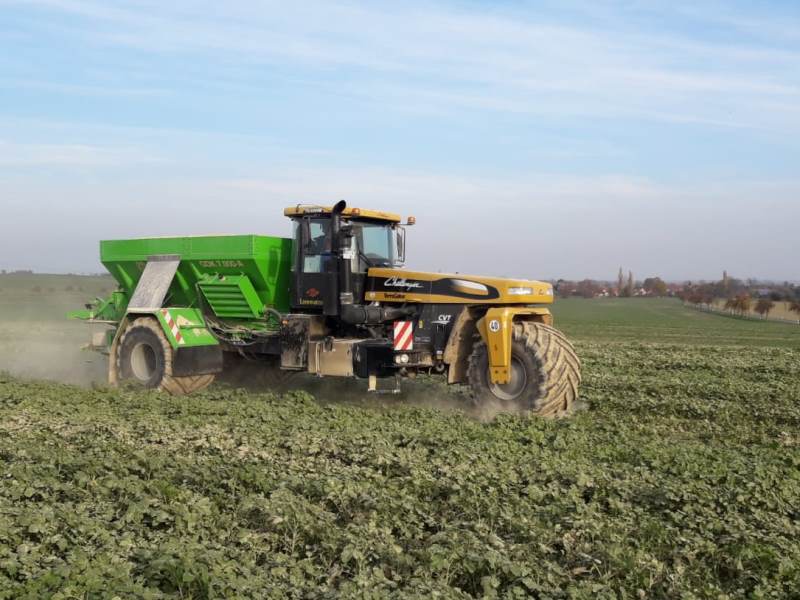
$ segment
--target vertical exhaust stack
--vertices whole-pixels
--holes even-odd
[[[347,206],[346,201],[340,200],[332,209],[332,217],[331,222],[332,232],[332,237],[334,246],[333,251],[336,252],[340,252],[340,239],[339,235],[341,230],[341,216]]]
[[[342,227],[341,216],[346,208],[346,203],[343,199],[332,208],[332,236],[334,241],[338,264],[338,291],[339,315],[344,312],[342,307],[351,305],[355,302],[352,287],[352,270],[351,266],[352,254],[352,231],[350,227]]]
[[[332,258],[328,263],[327,271],[331,289],[325,300],[324,315],[329,316],[339,316],[341,312],[341,291],[343,284],[349,288],[349,277],[345,279],[343,271],[345,261],[343,257],[342,230],[341,216],[347,206],[346,202],[342,200],[335,205],[331,212],[331,250]]]

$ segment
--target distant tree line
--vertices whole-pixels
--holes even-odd
[[[587,279],[578,281],[562,279],[553,282],[556,294],[561,297],[601,298],[606,297],[655,297],[676,296],[688,303],[711,306],[718,300],[724,301],[724,307],[733,313],[744,315],[752,311],[767,319],[778,302],[787,302],[790,310],[800,315],[800,286],[787,282],[779,283],[737,279],[724,272],[721,281],[701,282],[668,283],[658,276],[647,277],[642,281],[636,280],[632,271],[626,271],[620,266],[615,281],[607,281]]]
[[[760,282],[752,279],[746,281],[730,277],[727,272],[723,272],[723,277],[720,281],[696,283],[687,282],[681,295],[682,300],[695,305],[701,305],[712,306],[717,299],[724,300],[724,309],[736,315],[746,315],[752,311],[758,314],[763,318],[768,318],[778,302],[786,302],[790,311],[796,313],[800,318],[800,286],[785,282],[781,284]]]
[[[627,271],[627,277],[620,267],[616,282],[586,279],[579,281],[560,279],[554,283],[556,294],[562,297],[581,297],[585,298],[608,297],[660,297],[677,295],[681,288],[676,285],[669,285],[657,276],[647,278],[642,281],[637,281],[631,271]]]

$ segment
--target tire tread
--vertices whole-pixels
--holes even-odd
[[[215,381],[215,374],[196,375],[179,377],[172,374],[172,367],[174,351],[157,320],[151,317],[139,317],[132,321],[121,335],[117,347],[116,356],[114,357],[117,379],[121,374],[120,354],[119,350],[123,347],[123,342],[130,332],[139,327],[149,329],[157,336],[164,352],[164,373],[161,381],[156,388],[176,396],[192,394],[208,387]]]
[[[534,396],[527,399],[525,409],[530,414],[543,417],[558,417],[570,411],[578,397],[578,391],[581,380],[581,363],[572,344],[563,333],[553,327],[540,322],[526,321],[514,323],[513,339],[522,343],[527,351],[533,355],[535,363],[539,365],[540,386]],[[479,404],[490,391],[479,385],[487,367],[484,363],[486,354],[486,344],[481,340],[477,342],[469,359],[468,376],[472,389],[473,400]]]

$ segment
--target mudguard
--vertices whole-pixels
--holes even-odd
[[[178,349],[202,346],[211,346],[219,344],[218,340],[209,332],[205,325],[205,321],[201,309],[187,308],[175,308],[160,308],[152,313],[157,318],[173,348]]]
[[[548,308],[532,307],[520,307],[504,306],[489,309],[483,317],[477,321],[476,326],[479,333],[487,346],[490,366],[490,380],[494,383],[503,385],[509,382],[510,376],[511,351],[513,336],[513,321],[537,320],[549,325],[553,322],[552,315]]]

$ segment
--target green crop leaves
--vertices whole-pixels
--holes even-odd
[[[651,344],[609,345],[587,341],[578,346],[586,369],[582,395],[588,408],[560,422],[503,416],[485,425],[460,414],[396,403],[387,406],[320,404],[303,391],[280,396],[217,388],[191,398],[25,382],[6,377],[0,379],[0,598],[306,598],[310,597],[571,598],[791,598],[800,588],[800,368],[797,350]]]

